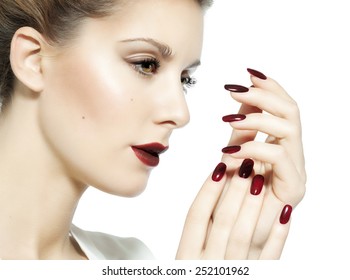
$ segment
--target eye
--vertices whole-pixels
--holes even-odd
[[[187,89],[188,89],[196,85],[197,81],[195,78],[191,77],[182,77],[181,79],[181,83],[182,83],[184,87],[184,90],[187,94]]]
[[[183,77],[181,78],[181,82],[184,86],[189,87],[191,87],[195,85],[197,82],[197,80],[195,78],[191,77]]]
[[[143,59],[139,61],[131,62],[132,67],[139,73],[143,75],[148,76],[155,74],[156,74],[160,66],[160,62],[157,59],[153,58],[146,58],[148,59]]]

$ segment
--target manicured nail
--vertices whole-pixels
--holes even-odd
[[[249,90],[249,88],[239,85],[229,84],[228,84],[224,86],[225,89],[232,92],[236,92],[241,93],[248,92]]]
[[[285,205],[281,213],[280,218],[279,220],[281,224],[285,224],[289,222],[291,216],[292,210],[292,206],[288,205]]]
[[[254,161],[251,159],[245,159],[242,164],[239,171],[239,176],[242,178],[248,178],[251,174],[253,170],[254,165]]]
[[[239,152],[241,150],[241,146],[228,146],[222,149],[223,154],[224,153],[227,154],[231,154]]]
[[[253,69],[247,68],[247,70],[251,75],[263,80],[266,80],[267,78],[264,74],[258,71]]]
[[[254,175],[252,182],[250,190],[250,193],[253,195],[259,195],[261,192],[263,187],[264,181],[264,177],[261,175],[256,175],[255,177]]]
[[[224,176],[226,172],[226,168],[227,168],[226,164],[221,162],[221,163],[218,164],[213,172],[212,176],[212,180],[216,182],[222,181],[221,180]]]
[[[242,114],[230,114],[232,115],[227,115],[222,118],[223,121],[226,122],[232,122],[241,121],[245,119],[246,119],[246,115]]]

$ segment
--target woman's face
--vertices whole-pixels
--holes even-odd
[[[39,99],[39,118],[41,130],[49,146],[72,178],[78,182],[94,186],[104,191],[125,196],[132,196],[142,192],[146,185],[150,170],[158,164],[158,153],[167,148],[172,130],[183,126],[190,120],[184,94],[185,84],[191,82],[190,76],[199,62],[202,44],[203,12],[195,0],[144,0],[142,1],[130,1],[111,17],[100,19],[90,19],[83,23],[78,35],[67,48],[63,48],[56,56],[44,55],[43,66],[45,88]]]

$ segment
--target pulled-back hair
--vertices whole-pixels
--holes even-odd
[[[1,110],[1,105],[5,105],[10,100],[14,84],[14,75],[11,68],[10,61],[10,52],[12,39],[16,31],[20,28],[25,26],[34,28],[39,32],[50,42],[59,44],[72,37],[80,22],[85,18],[101,18],[112,14],[125,0],[31,0],[1,0],[0,3],[0,112]],[[212,0],[196,0],[203,8],[207,8],[212,4]]]

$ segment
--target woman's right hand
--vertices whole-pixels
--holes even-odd
[[[269,235],[262,247],[258,249],[253,246],[252,239],[260,217],[265,194],[265,190],[262,186],[263,182],[260,174],[253,177],[243,178],[236,174],[234,174],[230,181],[225,173],[226,167],[225,163],[220,163],[215,170],[208,178],[199,192],[188,213],[177,254],[176,259],[247,259],[251,258],[258,259],[279,259],[283,249],[289,230],[289,226],[290,208],[285,209],[281,209],[281,215],[274,217],[274,221],[272,225],[267,225],[263,232],[268,231]]]

